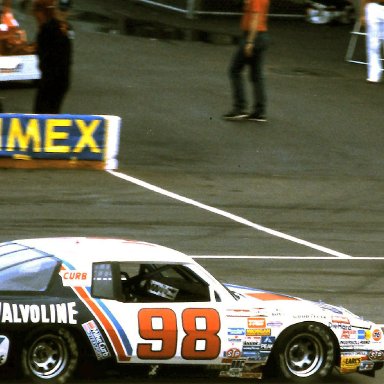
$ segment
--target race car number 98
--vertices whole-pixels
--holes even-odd
[[[221,326],[220,321],[220,317],[217,311],[213,309],[197,309],[192,308],[183,310],[182,317],[182,324],[185,335],[183,338],[181,346],[181,356],[187,360],[210,360],[219,357],[221,346],[221,341],[218,335]],[[163,360],[173,358],[176,354],[178,338],[179,334],[176,315],[173,310],[164,308],[150,308],[146,309],[141,309],[138,314],[139,334],[142,339],[154,341],[158,341],[155,349],[155,343],[139,343],[137,347],[137,355],[140,359],[155,360]]]

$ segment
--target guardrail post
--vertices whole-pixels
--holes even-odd
[[[195,17],[196,1],[194,0],[187,0],[187,10],[186,17],[189,19],[193,19]]]

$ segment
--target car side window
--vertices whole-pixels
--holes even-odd
[[[12,265],[2,269],[2,277],[0,281],[0,291],[25,292],[43,292],[47,290],[58,263],[56,259],[51,257],[41,257],[33,260],[30,260]]]
[[[208,285],[187,267],[180,265],[168,265],[140,264],[136,273],[123,264],[121,267],[121,279],[123,296],[127,302],[205,302],[210,301],[210,295]]]
[[[91,294],[93,297],[126,302],[146,303],[169,302],[207,302],[211,301],[209,285],[193,271],[187,266],[176,264],[142,264],[138,262],[109,262],[102,262],[94,263],[92,269],[92,281]]]

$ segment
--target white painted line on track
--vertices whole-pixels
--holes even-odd
[[[383,261],[384,257],[356,257],[344,258],[333,256],[282,256],[256,256],[234,255],[188,255],[194,259],[224,259],[222,260],[229,259],[251,259],[282,260],[346,260],[351,261],[349,260],[358,261]]]
[[[123,173],[110,170],[107,170],[108,173],[114,176],[137,185],[152,191],[187,204],[197,207],[210,212],[227,218],[231,220],[255,229],[286,240],[308,247],[339,258],[351,258],[351,256],[307,241],[260,225],[238,216],[225,211],[199,202],[191,199],[166,190],[146,182]]]

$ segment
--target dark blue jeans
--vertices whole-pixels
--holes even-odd
[[[249,66],[250,72],[250,79],[253,89],[253,95],[254,99],[253,112],[262,114],[266,113],[266,104],[267,100],[265,88],[264,71],[263,72],[265,54],[268,44],[268,37],[266,32],[258,32],[254,45],[252,56],[248,57],[244,54],[244,49],[246,41],[245,38],[242,39],[236,52],[233,57],[230,68],[230,75],[233,98],[233,105],[234,109],[243,111],[246,107],[246,100],[244,88],[243,74],[244,67]]]

